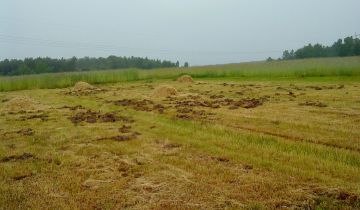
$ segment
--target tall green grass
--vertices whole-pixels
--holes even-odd
[[[135,69],[121,70],[96,71],[47,74],[6,77],[0,77],[0,91],[8,91],[28,89],[49,88],[62,88],[71,86],[80,81],[84,81],[93,84],[111,83],[129,81],[156,79],[172,79],[184,74],[188,74],[195,78],[228,78],[226,77],[249,79],[253,78],[272,79],[283,78],[287,79],[317,77],[356,77],[360,76],[360,57],[348,57],[344,58],[328,58],[284,61],[262,62],[255,62],[236,64],[218,65],[187,68],[178,68],[147,70],[139,70]]]

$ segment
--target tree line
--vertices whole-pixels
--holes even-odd
[[[143,69],[164,68],[175,67],[179,67],[180,65],[178,61],[174,63],[174,62],[164,60],[143,58],[137,57],[124,57],[110,56],[106,58],[101,57],[97,58],[88,57],[80,58],[73,57],[69,59],[57,59],[47,57],[43,58],[40,57],[36,58],[14,59],[6,59],[0,62],[0,75],[8,75],[6,76],[15,75],[35,74],[44,73],[54,73],[61,72],[82,71],[96,70],[113,69],[136,68]],[[188,67],[187,61],[184,65],[184,67]]]
[[[295,51],[294,50],[288,51],[290,50],[285,50],[283,53],[282,59],[286,60],[295,59],[313,58],[320,57],[336,57],[355,56],[360,55],[360,38],[347,37],[344,39],[340,39],[337,41],[331,46],[326,46],[319,44],[314,44],[316,45],[309,44],[306,46]]]

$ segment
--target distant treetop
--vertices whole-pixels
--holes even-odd
[[[294,50],[288,51],[290,50],[285,50],[283,53],[282,59],[286,60],[295,59],[311,58],[322,57],[336,57],[355,56],[360,55],[360,38],[346,37],[344,40],[340,39],[337,41],[331,46],[326,46],[319,44],[314,44],[316,45],[309,44],[306,46],[295,51]]]
[[[0,62],[0,75],[22,75],[27,74],[50,73],[60,72],[81,71],[97,70],[112,69],[118,69],[133,68],[146,69],[161,68],[178,67],[180,66],[179,62],[174,63],[170,61],[154,59],[143,58],[137,57],[124,57],[110,56],[106,58],[93,58],[89,57],[79,58],[73,57],[69,59],[55,59],[46,57],[44,58],[26,58],[22,60],[16,59],[6,59]]]

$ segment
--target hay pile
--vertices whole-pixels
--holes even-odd
[[[4,106],[3,111],[12,113],[27,112],[34,112],[41,111],[47,108],[46,107],[46,106],[31,98],[26,96],[17,96],[6,102]]]
[[[189,75],[184,75],[180,77],[176,80],[179,82],[184,83],[193,83],[194,82],[193,78]]]
[[[98,88],[93,86],[88,83],[81,81],[79,82],[77,82],[72,89],[71,88],[70,94],[79,95],[85,95],[101,91],[102,90]]]
[[[80,92],[84,91],[93,90],[97,89],[97,88],[93,86],[88,83],[80,81],[81,82],[77,82],[72,89],[72,90],[76,92]]]
[[[177,95],[177,90],[173,87],[165,85],[161,86],[160,86],[155,89],[151,96],[157,98],[173,96]]]

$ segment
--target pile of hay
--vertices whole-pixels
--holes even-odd
[[[176,80],[179,82],[184,83],[190,83],[194,82],[193,78],[189,75],[184,75],[180,77]]]
[[[12,113],[25,112],[35,112],[44,110],[46,107],[37,101],[29,97],[25,96],[17,96],[6,102],[3,109],[4,111]]]
[[[160,86],[155,89],[151,96],[157,98],[173,96],[177,95],[177,90],[173,87],[165,85],[161,86]]]
[[[93,86],[88,83],[81,81],[79,82],[77,82],[71,90],[69,94],[82,95],[84,95],[93,93],[101,91],[102,90],[98,88],[94,86]]]
[[[97,88],[93,86],[88,83],[80,81],[81,82],[77,82],[72,89],[73,91],[78,92],[92,90],[96,90]]]

